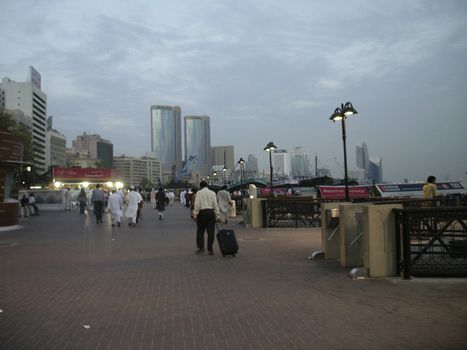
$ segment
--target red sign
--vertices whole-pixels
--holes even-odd
[[[319,190],[322,198],[327,199],[345,199],[345,186],[319,186]],[[369,198],[369,191],[368,187],[364,186],[349,186],[349,198]]]
[[[53,178],[58,181],[69,180],[89,180],[87,181],[99,180],[104,181],[112,179],[112,169],[104,168],[53,168]]]

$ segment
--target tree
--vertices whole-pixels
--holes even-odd
[[[23,144],[23,162],[33,162],[32,132],[23,124],[15,120],[12,115],[0,109],[0,126],[5,129],[12,133],[19,138],[20,138]]]

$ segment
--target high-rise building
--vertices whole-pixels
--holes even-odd
[[[275,149],[273,155],[273,169],[274,175],[283,176],[290,176],[291,172],[291,164],[290,155],[287,150],[283,149]]]
[[[43,174],[48,170],[47,165],[46,138],[47,95],[41,89],[41,75],[31,65],[29,68],[30,76],[29,80],[25,82],[16,82],[8,78],[3,78],[0,84],[0,107],[11,111],[20,110],[25,116],[31,120],[32,126],[33,160],[36,173]]]
[[[234,169],[235,165],[234,150],[234,146],[214,146],[212,147],[211,148],[211,160],[212,166],[220,165],[224,166],[229,169]]]
[[[362,146],[357,146],[356,149],[356,162],[357,168],[362,169],[365,171],[365,177],[369,176],[368,175],[369,165],[369,156],[368,149],[366,143],[363,143]]]
[[[150,110],[151,116],[151,152],[155,154],[157,159],[161,162],[163,183],[171,182],[182,170],[182,150],[181,127],[181,108],[178,106],[167,106],[153,105]]]
[[[125,186],[133,185],[138,186],[142,185],[142,182],[146,179],[156,186],[160,185],[161,181],[161,165],[159,160],[148,154],[143,157],[127,157],[123,155],[114,158],[113,162],[114,168],[122,180]]]
[[[369,163],[368,176],[367,176],[369,180],[373,181],[376,183],[380,183],[383,181],[382,164],[382,158],[380,157],[370,157]]]
[[[75,152],[79,153],[88,151],[90,158],[98,160],[101,163],[102,167],[109,168],[113,168],[113,145],[110,141],[103,139],[97,134],[88,134],[84,131],[82,135],[77,136],[75,140],[72,142],[72,146]]]
[[[52,128],[51,116],[48,120],[48,125],[46,133],[47,165],[49,167],[66,167],[66,139],[65,135],[61,134],[56,130]]]
[[[306,178],[311,176],[310,160],[306,151],[301,147],[295,147],[291,153],[291,175],[294,177],[299,177]]]
[[[255,178],[258,174],[259,169],[258,168],[258,161],[257,157],[252,154],[249,154],[245,165],[245,178]]]
[[[201,177],[209,175],[211,168],[211,155],[210,132],[210,120],[208,116],[185,116],[184,118],[185,162],[192,157],[196,157],[196,162],[194,168],[195,171],[199,172]]]

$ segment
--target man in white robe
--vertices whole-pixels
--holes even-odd
[[[221,218],[222,222],[226,224],[228,223],[230,204],[231,198],[226,186],[223,186],[221,190],[217,193],[217,199]]]
[[[115,222],[117,223],[118,227],[120,227],[122,214],[123,200],[121,196],[114,190],[113,190],[111,195],[110,196],[109,195],[107,208],[111,216],[112,226],[115,226]]]
[[[127,207],[126,208],[125,215],[129,220],[128,225],[131,226],[136,226],[136,220],[138,208],[138,203],[143,200],[139,192],[136,192],[134,186],[130,186],[130,190],[127,194],[126,199],[126,203]]]

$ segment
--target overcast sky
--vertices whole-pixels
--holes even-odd
[[[66,135],[68,144],[81,132],[96,133],[113,142],[115,154],[139,156],[150,150],[150,105],[181,105],[183,115],[208,115],[211,119],[211,145],[235,145],[235,159],[254,154],[260,159],[260,170],[268,166],[266,154],[263,149],[269,141],[286,150],[301,145],[313,158],[317,154],[319,167],[329,167],[335,177],[343,176],[343,150],[340,124],[329,121],[329,117],[340,103],[351,101],[359,113],[346,121],[349,169],[355,168],[355,147],[366,142],[370,156],[382,156],[383,174],[385,181],[423,180],[429,175],[437,175],[438,181],[466,179],[467,166],[467,1],[370,0],[362,1],[263,0],[131,1],[104,0],[54,1],[0,0],[0,76],[19,81],[26,81],[29,65],[33,65],[42,75],[42,89],[48,96],[48,114],[53,116],[55,129]]]

